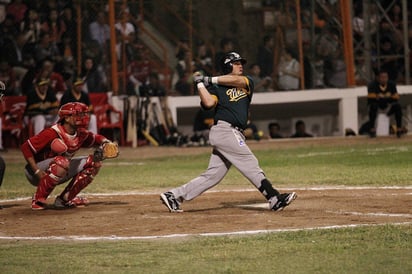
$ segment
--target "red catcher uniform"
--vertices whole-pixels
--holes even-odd
[[[46,200],[57,184],[61,184],[71,179],[70,183],[56,199],[54,206],[64,208],[85,205],[86,200],[75,196],[89,184],[90,184],[99,171],[101,164],[101,160],[93,155],[74,157],[75,153],[81,148],[96,147],[106,142],[110,142],[107,138],[99,134],[94,134],[86,129],[89,121],[88,107],[82,103],[75,102],[66,104],[61,107],[59,111],[60,121],[50,128],[45,129],[38,134],[30,138],[24,142],[21,148],[23,154],[27,162],[25,173],[30,183],[38,187],[32,202],[32,209],[46,209]],[[72,134],[68,133],[64,126],[72,122],[71,129],[75,129]],[[38,170],[34,170],[36,165]]]

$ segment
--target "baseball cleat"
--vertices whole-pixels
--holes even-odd
[[[68,208],[83,207],[88,205],[89,203],[88,199],[86,198],[81,197],[77,196],[71,200],[67,202],[65,202],[62,198],[58,196],[55,201],[54,203],[54,207],[59,209]]]
[[[285,193],[281,194],[278,196],[276,196],[269,200],[269,205],[271,210],[276,211],[280,211],[282,210],[291,203],[297,198],[297,194],[294,192],[290,192],[292,193]]]
[[[177,200],[172,192],[166,192],[161,194],[160,193],[160,198],[164,205],[166,205],[170,212],[175,213],[179,213],[184,211],[180,208],[180,204],[178,200]]]
[[[31,208],[33,210],[44,210],[46,208],[46,204],[37,200],[33,199],[32,201]]]

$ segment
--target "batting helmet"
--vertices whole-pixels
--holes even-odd
[[[88,106],[82,103],[78,102],[70,102],[72,103],[67,103],[62,106],[59,110],[59,122],[63,121],[66,117],[74,116],[75,118],[75,122],[76,126],[84,128],[88,127],[88,126],[90,119],[89,111]]]
[[[232,72],[233,66],[233,62],[239,61],[243,64],[242,65],[246,64],[247,61],[238,54],[239,53],[233,52],[229,52],[231,53],[227,53],[222,60],[222,64],[223,72],[224,74],[228,74]]]

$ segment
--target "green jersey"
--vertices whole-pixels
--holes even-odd
[[[218,84],[209,89],[209,93],[217,97],[217,103],[215,109],[215,115],[214,119],[216,124],[218,120],[222,120],[227,122],[236,127],[243,129],[246,127],[248,120],[249,108],[252,98],[254,87],[254,82],[250,76],[244,76],[246,83],[246,87],[242,88],[220,85]]]

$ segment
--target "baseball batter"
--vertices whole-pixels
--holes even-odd
[[[247,124],[249,109],[253,93],[254,85],[252,78],[248,76],[243,76],[243,65],[247,62],[237,52],[230,52],[222,59],[223,75],[214,77],[203,76],[199,73],[195,73],[193,77],[198,89],[202,107],[206,109],[215,109],[214,123],[209,134],[209,139],[213,149],[207,170],[196,178],[181,186],[160,194],[161,201],[166,205],[170,212],[183,212],[180,206],[183,201],[192,200],[217,184],[223,179],[232,165],[236,167],[263,195],[269,201],[269,209],[276,211],[281,210],[290,204],[298,195],[294,192],[281,194],[278,190],[274,189],[271,183],[266,177],[256,158],[246,143],[243,131]]]

